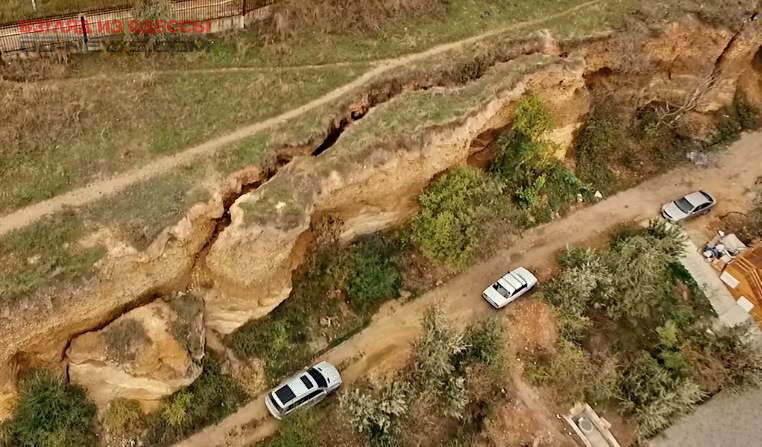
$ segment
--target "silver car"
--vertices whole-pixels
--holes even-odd
[[[520,267],[506,274],[491,285],[483,292],[483,298],[491,305],[495,308],[499,309],[504,307],[529,291],[537,285],[538,281],[533,274],[523,267]]]
[[[341,385],[342,380],[337,368],[327,362],[321,362],[316,365],[293,376],[283,382],[268,393],[265,400],[266,405],[269,411],[276,419],[280,419],[299,408],[306,408],[316,404],[321,401],[330,393],[337,389]]]
[[[697,191],[663,205],[662,210],[662,216],[669,221],[673,222],[677,222],[709,212],[717,203],[714,197],[708,193],[703,191]]]

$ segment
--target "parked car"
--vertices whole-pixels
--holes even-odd
[[[483,298],[490,304],[497,309],[504,307],[529,291],[537,285],[538,281],[536,277],[525,268],[520,267],[506,274],[491,285],[483,292]]]
[[[324,361],[291,377],[283,382],[268,393],[265,400],[266,405],[269,411],[276,419],[280,419],[299,408],[306,408],[314,405],[321,401],[330,393],[337,389],[342,383],[341,377],[336,367],[329,363]]]
[[[703,191],[697,191],[689,194],[678,199],[663,205],[662,210],[662,216],[666,219],[672,222],[677,222],[709,212],[717,203],[714,197]]]

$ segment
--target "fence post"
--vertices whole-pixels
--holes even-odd
[[[241,20],[242,28],[245,28],[246,22],[246,8],[247,0],[242,0],[242,18]]]
[[[84,17],[85,16],[80,16],[81,24],[83,35],[84,43],[86,44],[88,43],[88,39],[86,21]]]

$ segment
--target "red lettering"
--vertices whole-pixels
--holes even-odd
[[[155,30],[157,34],[163,34],[167,32],[166,28],[167,22],[166,20],[157,20],[155,24]]]
[[[181,32],[184,33],[188,33],[192,32],[193,29],[192,24],[193,26],[193,22],[187,21],[183,21],[181,25]],[[186,29],[186,25],[188,25],[188,26]]]
[[[156,33],[154,29],[153,22],[149,20],[146,20],[143,24],[142,30],[142,34],[151,34],[155,35]]]
[[[77,34],[81,34],[82,32],[78,23],[76,20],[68,20],[66,23],[66,32],[69,33]]]
[[[112,22],[111,20],[112,29],[115,34],[119,34],[123,32],[123,24],[121,20],[113,20]]]
[[[178,21],[173,19],[172,21],[171,19],[168,23],[167,29],[169,33],[176,33],[179,31],[177,27],[178,23]]]
[[[59,20],[58,20],[54,22],[53,31],[54,32],[56,32],[65,33],[66,31],[63,21]]]
[[[32,31],[36,33],[44,32],[46,29],[46,23],[39,20],[33,22],[36,28]]]
[[[28,33],[32,32],[32,28],[31,23],[33,22],[26,20],[21,20],[20,23],[19,27],[21,33]]]
[[[204,33],[204,24],[200,22],[194,22],[193,29],[194,32],[198,34]]]
[[[98,34],[102,33],[109,34],[111,33],[111,23],[110,19],[105,21],[98,21]]]
[[[82,31],[88,34],[88,35],[92,35],[92,29],[90,24],[88,20],[86,19],[85,19],[81,22],[82,24]]]
[[[138,34],[141,30],[141,25],[140,21],[136,20],[133,20],[129,22],[129,30],[133,33]]]
[[[211,21],[207,20],[205,23],[206,33],[210,33],[212,32],[211,25]]]

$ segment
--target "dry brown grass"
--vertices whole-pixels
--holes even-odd
[[[391,19],[402,16],[409,17],[419,15],[434,15],[443,13],[447,3],[447,0],[366,0],[362,1],[350,0],[287,0],[276,3],[270,30],[273,38],[284,39],[291,37],[299,30],[309,28],[318,33],[335,33],[349,30],[358,31],[380,31],[385,24]]]

